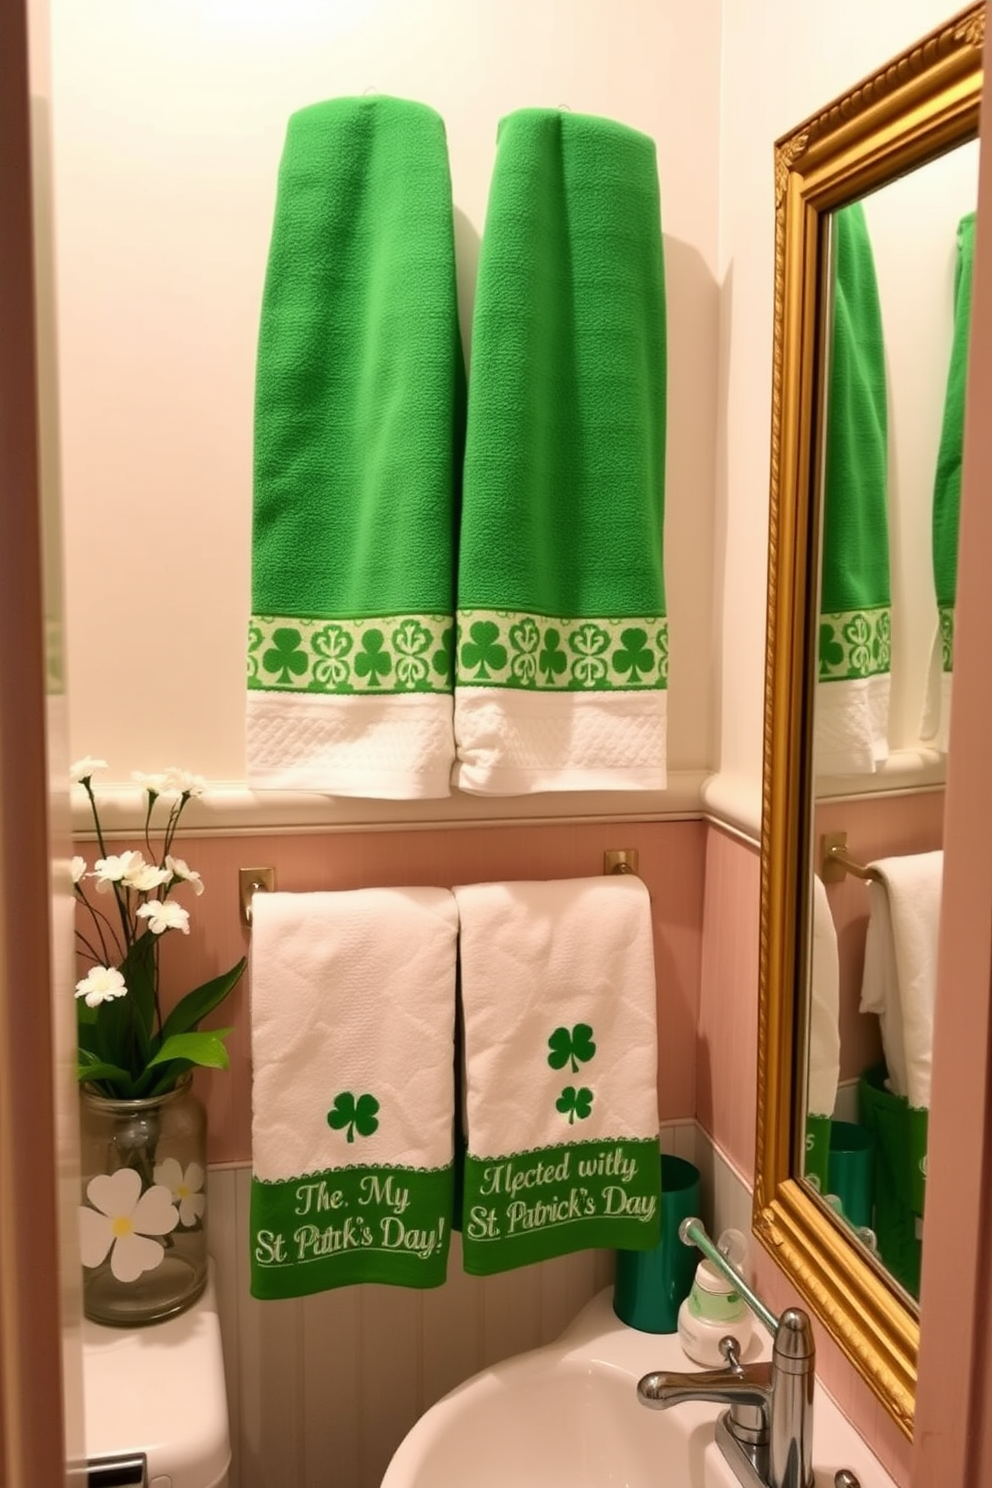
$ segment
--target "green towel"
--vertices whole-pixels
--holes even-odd
[[[862,203],[856,202],[832,214],[833,301],[826,386],[819,661],[820,686],[817,704],[817,768],[822,773],[869,773],[887,754],[888,691],[891,644],[891,606],[888,537],[887,389],[881,314],[873,254]]]
[[[550,109],[527,109],[502,120],[480,259],[474,319],[458,576],[456,686],[457,783],[464,789],[495,794],[557,789],[663,787],[665,783],[665,696],[668,648],[662,549],[666,416],[666,312],[656,155],[653,140],[614,121]]]
[[[943,673],[953,672],[953,643],[962,460],[976,214],[972,212],[962,218],[957,229],[952,345],[933,495],[933,567],[940,628]]]
[[[443,121],[423,104],[382,96],[336,99],[303,109],[290,118],[282,162],[261,315],[256,384],[252,604],[248,662],[248,776],[250,785],[368,796],[446,796],[453,753],[451,718],[454,539],[465,381],[457,322],[451,188]]]

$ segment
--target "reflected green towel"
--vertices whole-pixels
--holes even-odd
[[[953,672],[953,642],[961,478],[976,215],[973,211],[962,218],[957,229],[952,345],[934,487],[933,508],[933,567],[942,646],[942,670],[947,673]]]
[[[457,319],[451,186],[443,121],[421,103],[383,96],[335,99],[303,109],[290,118],[282,161],[262,308],[257,363],[248,734],[250,782],[354,794],[445,794],[453,749],[450,700],[453,624],[456,485],[461,456],[464,378]],[[433,771],[444,790],[375,789],[378,766],[388,773]],[[394,717],[383,699],[433,696],[437,718],[425,702]],[[412,721],[416,717],[430,720],[423,738]],[[436,738],[440,719],[446,720],[447,740]]]
[[[654,141],[620,123],[555,109],[525,109],[502,120],[481,251],[474,319],[459,560],[456,725],[462,786],[478,790],[583,788],[590,763],[574,725],[574,696],[596,694],[604,721],[600,741],[611,732],[610,694],[629,717],[653,693],[652,707],[662,709],[668,669],[662,546],[666,420],[666,319],[659,195]],[[649,726],[659,759],[632,747],[621,726],[597,759],[603,775],[637,762],[664,769],[663,715]],[[548,729],[539,739],[527,730],[539,707]]]
[[[828,365],[822,534],[820,681],[839,681],[889,672],[891,630],[887,498],[888,475],[886,379],[881,314],[873,255],[862,203],[856,202],[836,212],[832,217],[833,311]]]

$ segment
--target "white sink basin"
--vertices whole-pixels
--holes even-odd
[[[516,1357],[474,1376],[428,1410],[399,1445],[380,1488],[740,1488],[713,1437],[719,1406],[693,1401],[663,1412],[646,1409],[636,1399],[636,1382],[644,1374],[657,1369],[693,1370],[674,1335],[650,1335],[628,1328],[614,1316],[609,1288],[591,1301],[557,1343]],[[892,1481],[824,1391],[817,1390],[813,1451],[817,1488],[833,1488],[836,1469],[846,1467],[858,1473],[863,1488],[896,1488]],[[757,1329],[744,1361],[770,1356],[766,1335]]]

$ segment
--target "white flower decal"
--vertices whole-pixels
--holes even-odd
[[[148,791],[152,796],[157,796],[167,789],[167,780],[164,773],[151,774],[139,771],[132,771],[131,779]]]
[[[124,996],[127,990],[124,978],[119,970],[95,965],[83,979],[76,983],[75,998],[85,997],[88,1006],[94,1008],[105,1002]]]
[[[165,865],[172,877],[179,879],[190,884],[198,896],[202,894],[205,888],[200,873],[189,868],[185,860],[168,855],[165,859]]]
[[[206,781],[203,777],[177,767],[168,767],[164,773],[164,790],[190,796],[201,796],[206,788]]]
[[[201,1165],[192,1161],[184,1171],[177,1159],[170,1157],[154,1167],[155,1183],[164,1185],[170,1190],[173,1202],[178,1206],[179,1219],[182,1226],[191,1227],[205,1214],[206,1196],[202,1191],[206,1174]]]
[[[135,914],[140,918],[146,918],[149,922],[149,928],[155,934],[161,934],[170,929],[179,929],[185,934],[189,934],[189,911],[173,900],[169,899],[163,901],[153,900],[139,907]]]
[[[149,1237],[165,1235],[175,1229],[179,1218],[167,1186],[156,1184],[141,1193],[141,1176],[132,1168],[121,1168],[112,1175],[100,1174],[87,1184],[86,1195],[92,1207],[80,1206],[80,1239],[83,1266],[91,1268],[100,1265],[110,1251],[111,1272],[117,1281],[133,1282],[142,1274],[157,1267],[162,1261],[165,1248],[160,1240]]]
[[[78,885],[86,872],[87,866],[85,858],[79,855],[74,855],[71,860],[70,867],[73,885]]]

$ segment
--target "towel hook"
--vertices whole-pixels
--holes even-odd
[[[275,890],[276,882],[275,868],[271,867],[239,868],[239,891],[240,913],[242,924],[250,930],[252,919],[252,910],[251,905],[252,897],[255,892],[271,892]]]
[[[604,874],[610,875],[638,874],[639,854],[637,849],[627,849],[623,850],[604,850]]]
[[[822,834],[821,841],[821,877],[824,883],[834,883],[842,881],[849,874],[866,881],[880,881],[881,875],[876,869],[862,865],[851,856],[847,849],[847,831]]]

